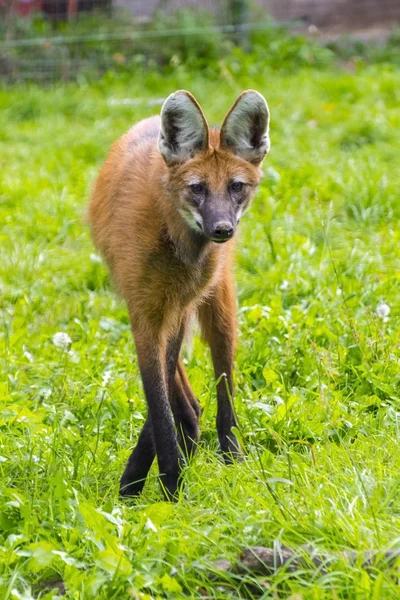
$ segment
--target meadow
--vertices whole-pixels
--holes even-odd
[[[1,279],[0,428],[0,597],[4,600],[50,599],[101,600],[184,598],[398,599],[398,570],[377,559],[372,569],[362,568],[362,552],[371,549],[382,551],[400,546],[400,277],[399,186],[400,71],[389,64],[335,64],[322,68],[297,68],[292,72],[258,65],[256,69],[244,68],[233,60],[213,78],[179,67],[164,75],[138,68],[128,76],[110,74],[94,82],[65,83],[43,88],[28,84],[0,88],[0,275]],[[215,384],[207,349],[196,335],[185,356],[189,377],[202,406],[201,439],[197,454],[185,469],[185,490],[176,504],[164,503],[154,465],[142,496],[131,504],[118,498],[118,481],[147,413],[126,310],[114,292],[105,267],[94,248],[84,216],[92,184],[111,143],[135,121],[158,112],[163,98],[180,87],[189,89],[202,104],[210,123],[219,123],[238,93],[249,86],[265,94],[271,109],[271,152],[264,164],[264,178],[252,208],[240,224],[236,269],[239,337],[235,378],[239,435],[248,458],[227,468],[219,455],[215,425]],[[214,562],[224,557],[234,561],[245,547],[257,545],[273,547],[281,544],[295,549],[309,543],[318,551],[356,550],[361,558],[352,564],[342,558],[325,571],[306,567],[293,574],[284,569],[270,577],[218,575]]]

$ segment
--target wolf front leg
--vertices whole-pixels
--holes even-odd
[[[227,274],[222,281],[219,281],[212,294],[199,308],[199,319],[203,335],[210,347],[217,385],[217,400],[218,404],[217,415],[217,429],[221,448],[226,463],[232,462],[232,458],[240,456],[240,451],[238,442],[231,429],[237,425],[233,405],[233,362],[236,343],[236,307],[233,282],[230,274]]]
[[[138,443],[131,456],[121,480],[121,493],[128,496],[135,495],[141,491],[148,471],[154,458],[155,453],[157,456],[161,483],[166,499],[175,499],[180,479],[179,452],[173,419],[169,404],[166,372],[165,365],[165,345],[161,343],[159,337],[149,335],[148,331],[135,328],[133,330],[140,372],[148,408],[148,418],[140,435]]]
[[[134,497],[139,495],[142,491],[147,476],[154,459],[156,453],[154,441],[153,430],[150,415],[148,415],[139,437],[137,444],[130,456],[127,463],[123,474],[120,480],[120,494],[124,497]]]
[[[185,374],[181,375],[184,366],[179,361],[179,355],[186,328],[187,320],[186,314],[182,320],[179,330],[170,337],[167,348],[166,362],[168,377],[168,385],[170,405],[173,412],[177,434],[178,442],[185,457],[188,458],[194,453],[199,436],[198,415],[192,405],[190,395],[185,387],[183,378]]]

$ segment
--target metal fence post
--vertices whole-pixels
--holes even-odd
[[[232,22],[235,27],[234,39],[237,44],[241,46],[244,50],[248,50],[250,44],[249,39],[249,35],[248,31],[243,26],[248,23],[249,9],[249,0],[229,0],[230,7],[230,11],[232,16]]]

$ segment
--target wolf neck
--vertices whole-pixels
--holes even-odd
[[[192,230],[177,211],[174,215],[166,215],[166,225],[169,236],[174,246],[176,255],[184,264],[195,266],[200,263],[211,253],[216,250],[213,243],[200,234]]]
[[[217,251],[216,244],[208,240],[202,235],[193,230],[185,221],[182,216],[175,207],[174,198],[170,196],[170,192],[167,175],[167,169],[161,156],[157,153],[153,164],[155,167],[153,173],[157,182],[157,191],[154,200],[169,239],[172,243],[175,254],[184,264],[195,266],[202,263],[207,256]]]

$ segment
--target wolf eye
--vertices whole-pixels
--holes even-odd
[[[194,183],[196,184],[192,184],[189,186],[191,190],[194,194],[203,194],[205,190],[205,185],[201,183]]]
[[[230,188],[232,192],[237,193],[242,191],[244,187],[244,183],[239,181],[237,181],[231,183]]]

